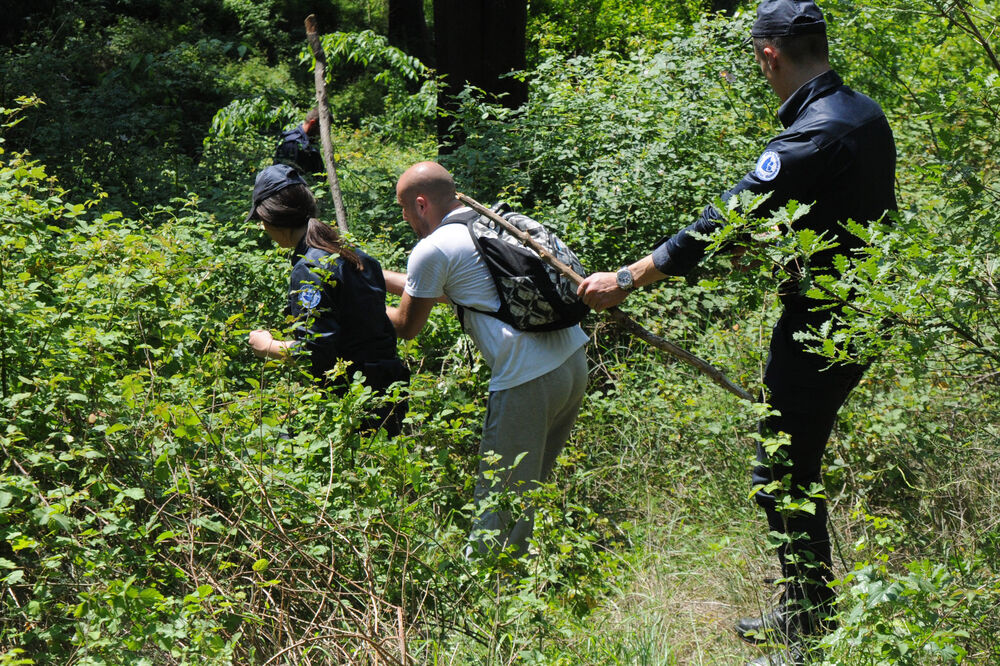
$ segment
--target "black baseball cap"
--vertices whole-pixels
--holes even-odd
[[[820,9],[812,0],[762,0],[757,7],[757,17],[750,32],[752,37],[775,37],[794,36],[810,34],[823,34],[826,30],[826,24]]]
[[[307,185],[304,180],[294,167],[284,164],[276,164],[263,169],[256,177],[253,193],[251,207],[245,222],[257,218],[256,211],[261,202],[287,187],[298,184]]]

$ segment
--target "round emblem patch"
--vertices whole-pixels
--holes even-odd
[[[756,165],[755,174],[761,181],[771,181],[777,176],[780,170],[781,164],[779,155],[774,151],[768,150],[761,155]]]
[[[299,293],[299,301],[302,306],[308,309],[313,309],[320,303],[321,297],[321,292],[317,287],[310,285],[305,285]]]

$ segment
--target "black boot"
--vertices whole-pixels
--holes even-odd
[[[792,641],[798,634],[790,624],[789,617],[784,607],[784,602],[760,616],[742,618],[736,622],[734,629],[739,637],[744,641],[751,644],[769,643],[786,644]]]
[[[818,604],[814,605],[802,600],[791,600],[784,598],[770,611],[760,616],[742,618],[736,622],[734,629],[739,637],[746,642],[752,644],[768,643],[794,645],[801,637],[828,632],[835,627],[835,621],[829,617],[831,610],[829,603]]]

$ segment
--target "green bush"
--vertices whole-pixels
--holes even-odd
[[[414,372],[406,435],[362,437],[353,428],[372,396],[357,384],[341,400],[322,396],[293,365],[257,362],[244,344],[248,328],[278,328],[288,260],[241,224],[254,171],[269,162],[276,130],[297,120],[312,99],[308,74],[281,60],[301,49],[301,35],[269,46],[266,21],[251,11],[225,35],[200,30],[213,10],[195,2],[183,23],[156,22],[150,3],[130,4],[112,19],[100,3],[77,3],[64,34],[47,24],[37,32],[49,50],[5,46],[4,91],[38,92],[47,105],[24,112],[6,97],[0,175],[0,541],[0,663],[367,663],[407,658],[414,663],[667,663],[687,659],[730,661],[751,658],[718,630],[738,608],[761,602],[758,580],[772,573],[747,482],[757,414],[684,365],[629,338],[597,316],[589,317],[591,385],[577,429],[551,480],[531,497],[539,509],[533,560],[464,557],[488,372],[450,312],[438,307],[420,338],[400,345]],[[883,103],[898,139],[900,215],[851,228],[867,242],[856,255],[838,260],[837,274],[810,274],[812,295],[836,305],[850,296],[836,327],[812,332],[812,343],[832,359],[864,357],[874,364],[841,412],[823,479],[833,518],[841,629],[824,639],[815,658],[828,663],[992,663],[1000,659],[997,601],[1000,560],[997,388],[997,135],[998,81],[988,4],[856,4],[826,3],[836,67],[850,85]],[[640,17],[628,31],[598,21],[573,35],[574,2],[536,7],[538,66],[527,73],[533,95],[515,112],[482,103],[472,90],[456,118],[470,141],[447,160],[463,190],[483,201],[503,198],[558,228],[594,270],[615,268],[687,222],[752,165],[763,141],[778,131],[772,99],[744,42],[749,15],[692,22],[664,6],[603,3],[608,18]],[[436,152],[407,73],[420,67],[396,58],[376,35],[348,32],[383,20],[353,2],[343,8],[342,56],[352,59],[335,82],[361,129],[337,122],[334,139],[353,238],[392,268],[402,269],[413,238],[393,202],[393,181],[406,166]],[[696,276],[664,282],[631,296],[625,308],[648,327],[712,361],[749,390],[758,388],[781,265],[828,242],[795,229],[793,205],[775,219],[787,233],[747,252],[761,264],[735,271],[721,249]],[[714,240],[770,230],[745,207]],[[121,156],[114,122],[142,139]],[[31,126],[55,107],[68,123]],[[161,93],[191,105],[158,106]],[[270,3],[284,17],[294,5]]]
[[[655,239],[683,225],[752,165],[763,138],[776,130],[750,53],[740,44],[748,24],[744,21],[715,20],[699,23],[690,35],[677,29],[660,48],[623,55],[605,53],[584,57],[550,56],[534,70],[528,104],[515,112],[484,104],[470,94],[458,118],[468,138],[465,145],[447,160],[461,186],[476,187],[482,200],[503,196],[528,208],[561,231],[593,270],[618,266],[623,258],[647,253]]]
[[[421,371],[410,386],[410,433],[393,440],[356,432],[372,395],[358,383],[342,399],[322,395],[295,365],[256,362],[245,344],[247,329],[266,324],[277,329],[288,260],[236,227],[227,232],[191,198],[152,210],[143,221],[97,210],[100,203],[71,204],[40,164],[11,153],[0,167],[0,219],[2,223],[2,416],[0,420],[0,571],[7,591],[0,616],[0,644],[12,648],[4,659],[89,663],[251,663],[272,658],[311,664],[431,652],[444,644],[432,637],[457,631],[471,653],[511,654],[522,650],[517,640],[497,640],[494,628],[537,639],[558,630],[559,623],[539,610],[590,603],[607,583],[597,572],[616,558],[588,548],[608,530],[602,519],[552,486],[537,494],[540,514],[536,564],[505,585],[519,591],[499,605],[506,619],[496,626],[498,562],[465,560],[463,553],[473,511],[470,501],[488,378],[479,360],[472,362],[450,312],[434,313],[430,335],[406,346],[410,364]]]

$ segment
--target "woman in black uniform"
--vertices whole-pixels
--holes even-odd
[[[261,329],[250,332],[249,343],[259,357],[280,358],[308,352],[311,373],[322,385],[337,394],[343,394],[356,370],[364,374],[364,384],[377,393],[383,393],[392,383],[409,381],[409,371],[397,356],[395,331],[385,312],[385,284],[380,264],[362,251],[344,246],[334,228],[317,219],[318,212],[315,199],[303,179],[290,165],[276,164],[258,173],[253,193],[253,202],[247,220],[260,219],[268,235],[281,247],[293,249],[287,311],[294,318],[294,340],[276,340],[269,331]],[[398,435],[406,407],[403,401],[395,404],[386,404],[365,420],[364,429],[384,427],[391,436]],[[341,358],[349,363],[346,374],[332,379],[327,374]]]

